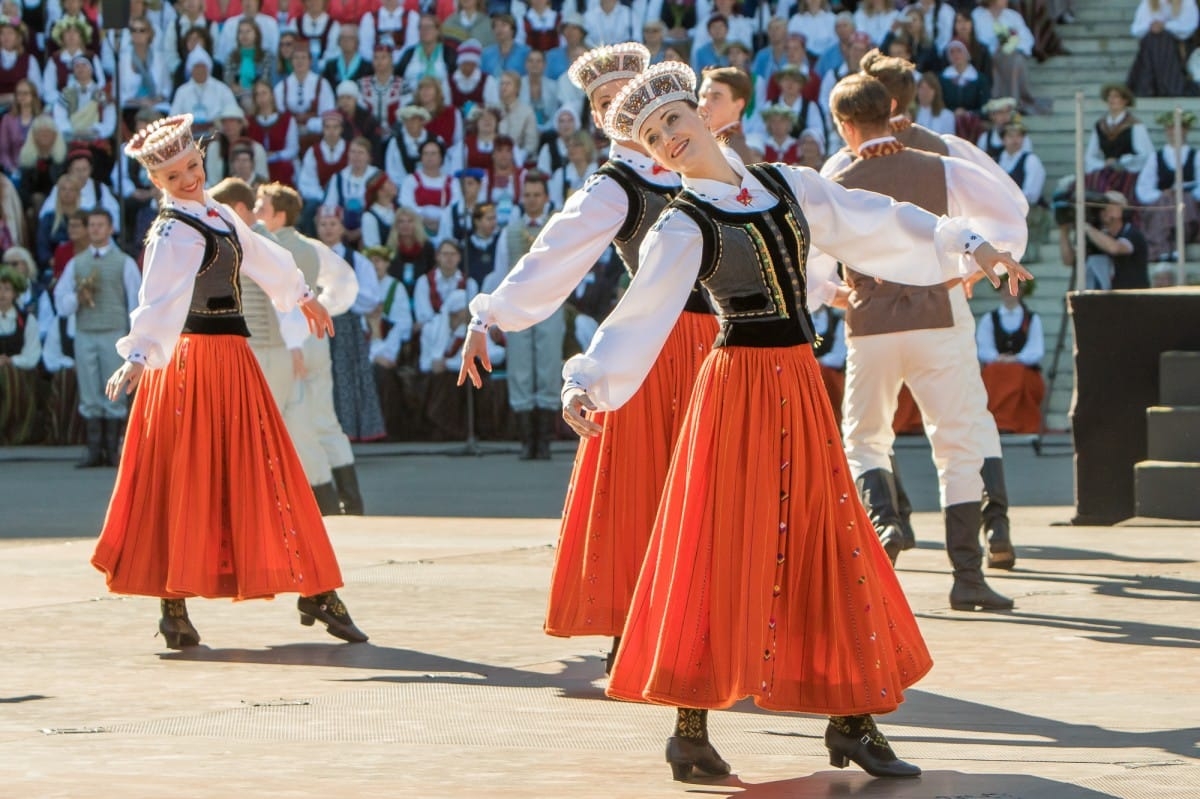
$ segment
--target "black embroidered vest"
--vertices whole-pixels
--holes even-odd
[[[196,276],[186,321],[182,332],[186,334],[251,336],[242,314],[240,276],[243,250],[235,233],[217,231],[188,215],[168,207],[158,213],[159,224],[167,220],[173,220],[193,228],[205,238],[205,250],[200,268]]]

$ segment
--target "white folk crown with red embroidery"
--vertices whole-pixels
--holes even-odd
[[[696,103],[696,75],[688,65],[678,62],[668,61],[652,66],[624,86],[614,99],[605,116],[604,127],[610,137],[624,141],[636,140],[641,127],[653,111],[667,103],[678,100],[689,100]]]
[[[193,114],[183,114],[171,116],[155,122],[133,136],[124,149],[127,156],[137,159],[150,171],[164,168],[190,154],[195,148],[195,141],[192,135]]]
[[[596,87],[614,80],[634,78],[645,70],[650,60],[650,53],[646,47],[637,42],[627,42],[622,44],[601,46],[593,49],[576,59],[568,69],[568,76],[572,83],[589,95]]]

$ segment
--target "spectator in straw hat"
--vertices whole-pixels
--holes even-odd
[[[1143,206],[1142,220],[1149,249],[1149,260],[1176,261],[1176,202],[1182,198],[1184,209],[1185,242],[1198,240],[1200,217],[1197,207],[1200,196],[1200,181],[1198,181],[1196,151],[1187,143],[1187,135],[1196,122],[1196,114],[1191,111],[1181,113],[1179,133],[1175,127],[1175,113],[1169,111],[1159,115],[1155,121],[1163,128],[1166,142],[1147,163],[1139,175],[1136,186],[1136,197]],[[1176,169],[1181,163],[1182,185],[1177,188]]]
[[[1004,150],[1003,134],[1004,127],[1015,118],[1018,103],[1014,97],[993,97],[984,104],[982,111],[987,118],[989,126],[988,130],[981,134],[976,142],[978,147],[986,152],[994,159]],[[1026,136],[1026,147],[1032,150],[1032,144]]]
[[[1125,84],[1110,83],[1101,87],[1100,96],[1107,104],[1108,112],[1097,121],[1090,136],[1085,154],[1085,168],[1088,190],[1101,192],[1113,189],[1127,197],[1133,194],[1137,176],[1155,152],[1146,126],[1130,112],[1136,102],[1133,94]]]
[[[769,163],[780,162],[795,166],[801,159],[799,141],[790,134],[797,120],[795,111],[783,104],[767,105],[760,112],[767,128],[767,137],[764,144],[764,153],[763,160]]]

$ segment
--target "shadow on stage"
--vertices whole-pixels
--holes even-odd
[[[1137,557],[1121,555],[1106,551],[1068,547],[1023,545],[1018,539],[1015,543],[1018,560],[1017,573],[1022,571],[1022,562],[1032,560],[1074,562],[1094,560],[1128,563],[1163,565],[1186,564],[1195,562],[1189,558]],[[929,551],[944,551],[944,545],[942,541],[931,538],[918,541],[917,549]],[[899,566],[903,569],[903,555]]]
[[[860,772],[852,776],[827,770],[803,777],[756,783],[746,783],[735,775],[719,779],[691,782],[685,790],[687,796],[706,797],[727,797],[739,799],[819,799],[825,797],[892,797],[896,799],[911,799],[989,797],[1000,799],[1109,799],[1114,795],[1039,777],[1009,774],[981,774],[926,770],[919,779],[874,779]]]

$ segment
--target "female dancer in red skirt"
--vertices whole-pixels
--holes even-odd
[[[611,410],[624,404],[640,384],[698,277],[717,310],[722,328],[697,377],[607,691],[611,697],[678,706],[677,726],[665,752],[676,779],[730,771],[707,738],[706,709],[728,707],[748,696],[765,709],[828,715],[825,739],[832,765],[843,768],[851,759],[875,776],[912,776],[921,770],[897,758],[870,715],[895,710],[905,690],[933,665],[902,589],[856,495],[812,347],[814,338],[806,304],[829,302],[836,287],[828,255],[807,264],[810,245],[883,279],[932,285],[976,271],[969,254],[994,282],[994,266],[1004,264],[1013,277],[1029,273],[967,229],[962,220],[943,219],[870,192],[844,190],[808,169],[771,165],[747,166],[718,145],[695,110],[694,76],[684,64],[666,63],[652,67],[622,90],[606,114],[606,129],[613,138],[637,139],[655,160],[682,175],[683,189],[644,240],[640,272],[585,354],[565,365],[564,416],[584,436],[598,432],[583,409]]]
[[[620,636],[649,538],[673,448],[697,369],[716,337],[717,323],[705,299],[696,291],[673,321],[670,334],[646,381],[621,411],[592,416],[601,433],[584,441],[577,452],[564,509],[544,629],[555,636]],[[523,330],[551,315],[588,273],[607,247],[614,246],[631,276],[638,271],[638,247],[663,208],[679,190],[679,176],[656,165],[637,142],[614,142],[607,162],[551,219],[494,293],[478,295],[471,303],[473,322],[465,346],[459,384],[469,376],[476,387],[481,383],[474,361],[477,356],[489,370],[485,343],[486,329],[493,324],[506,331]],[[647,67],[650,53],[638,43],[595,48],[577,59],[568,72],[573,82],[588,95],[597,126],[618,90]]]
[[[192,138],[191,115],[169,117],[137,134],[125,148],[128,155],[139,160],[165,195],[159,215],[148,236],[140,304],[131,315],[131,331],[116,347],[126,362],[109,380],[105,391],[111,400],[137,387],[114,492],[92,561],[115,593],[161,597],[160,631],[171,649],[197,645],[201,638],[187,616],[186,597],[266,598],[296,591],[302,624],[322,621],[333,636],[352,642],[368,640],[351,619],[335,590],[344,583],[318,507],[264,378],[247,343],[248,331],[241,314],[239,274],[258,282],[282,313],[299,304],[316,336],[332,332],[329,314],[311,293],[289,253],[251,230],[229,209],[213,202],[205,191],[204,161]]]

